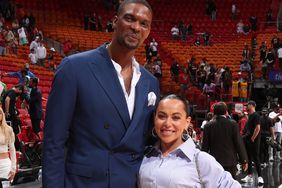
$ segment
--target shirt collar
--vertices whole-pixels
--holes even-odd
[[[176,149],[175,151],[171,152],[171,154],[175,154],[180,157],[184,158],[186,157],[190,160],[192,161],[196,152],[196,147],[194,141],[189,136],[188,140],[187,140]]]
[[[195,154],[197,153],[197,149],[193,140],[189,136],[188,140],[187,140],[177,148],[174,151],[170,152],[170,155],[174,155],[183,158],[187,158],[192,161],[193,159]],[[151,156],[160,156],[161,154],[160,148],[160,144],[159,142],[155,145],[154,149],[156,150],[152,151]]]
[[[139,64],[133,56],[132,61],[132,67],[134,72],[136,71],[137,74],[141,74],[140,70],[140,66]],[[120,74],[122,69],[121,66],[112,59],[111,60],[115,69],[118,73],[119,74]]]

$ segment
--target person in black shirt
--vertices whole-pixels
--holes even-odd
[[[7,121],[11,121],[14,133],[17,135],[19,132],[19,127],[18,127],[20,123],[19,119],[17,117],[16,103],[17,97],[24,93],[24,86],[21,84],[19,84],[14,87],[6,92],[3,97],[2,100],[2,107],[4,111],[6,118]]]
[[[270,137],[271,136],[273,140],[275,139],[274,130],[274,125],[271,118],[268,117],[268,110],[267,108],[263,108],[261,114],[262,112],[261,120],[260,118],[261,131],[261,135],[260,152],[260,159],[262,164],[263,164],[267,163],[269,158],[268,151],[269,145],[268,147],[267,141],[268,137]]]
[[[90,30],[92,31],[96,31],[96,15],[94,12],[93,14],[90,18],[89,20]]]
[[[259,49],[260,49],[260,60],[261,64],[264,64],[266,59],[267,47],[264,41],[263,41]]]
[[[249,101],[247,104],[247,108],[249,116],[248,120],[245,127],[243,134],[244,141],[246,146],[249,161],[248,159],[249,164],[247,165],[251,168],[248,168],[248,175],[244,178],[241,180],[246,183],[250,183],[253,182],[252,162],[254,162],[258,175],[258,181],[259,185],[264,183],[263,179],[261,176],[261,170],[259,154],[260,144],[261,135],[260,116],[255,110],[256,106],[256,105],[255,101]]]
[[[90,19],[88,14],[87,13],[84,17],[84,30],[88,30],[89,26],[89,19]]]
[[[170,68],[171,76],[173,81],[178,82],[179,76],[179,64],[175,61],[174,61]]]
[[[193,33],[193,28],[191,22],[187,25],[187,33],[188,35],[192,35]]]
[[[195,62],[196,60],[194,56],[192,56],[192,57],[188,64],[188,72],[190,76],[190,79],[194,85],[196,82],[196,74],[198,67],[196,63]]]
[[[276,35],[272,38],[271,43],[273,50],[274,48],[274,53],[276,54],[278,49],[280,46],[280,40]]]

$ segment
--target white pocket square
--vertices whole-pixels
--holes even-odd
[[[157,98],[154,92],[150,92],[149,94],[148,92],[148,106],[154,106],[156,102],[156,98]]]

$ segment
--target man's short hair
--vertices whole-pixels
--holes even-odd
[[[151,13],[153,12],[152,9],[151,5],[145,0],[124,0],[120,5],[117,11],[117,15],[118,15],[122,12],[125,5],[133,3],[137,4],[141,4],[145,6],[149,9]]]
[[[23,68],[21,71],[21,73],[27,75],[28,73],[27,69]]]
[[[223,102],[219,102],[215,104],[214,107],[214,113],[216,116],[225,115],[227,111],[227,105]]]
[[[36,85],[37,88],[39,80],[38,78],[37,78],[32,78],[32,82]]]
[[[14,87],[17,89],[21,91],[22,92],[24,92],[24,85],[20,84],[18,84]]]

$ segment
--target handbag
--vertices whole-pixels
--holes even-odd
[[[201,186],[201,188],[205,188],[202,178],[200,173],[199,162],[198,157],[200,153],[200,150],[199,152],[195,154],[195,158],[196,168],[198,176]]]

